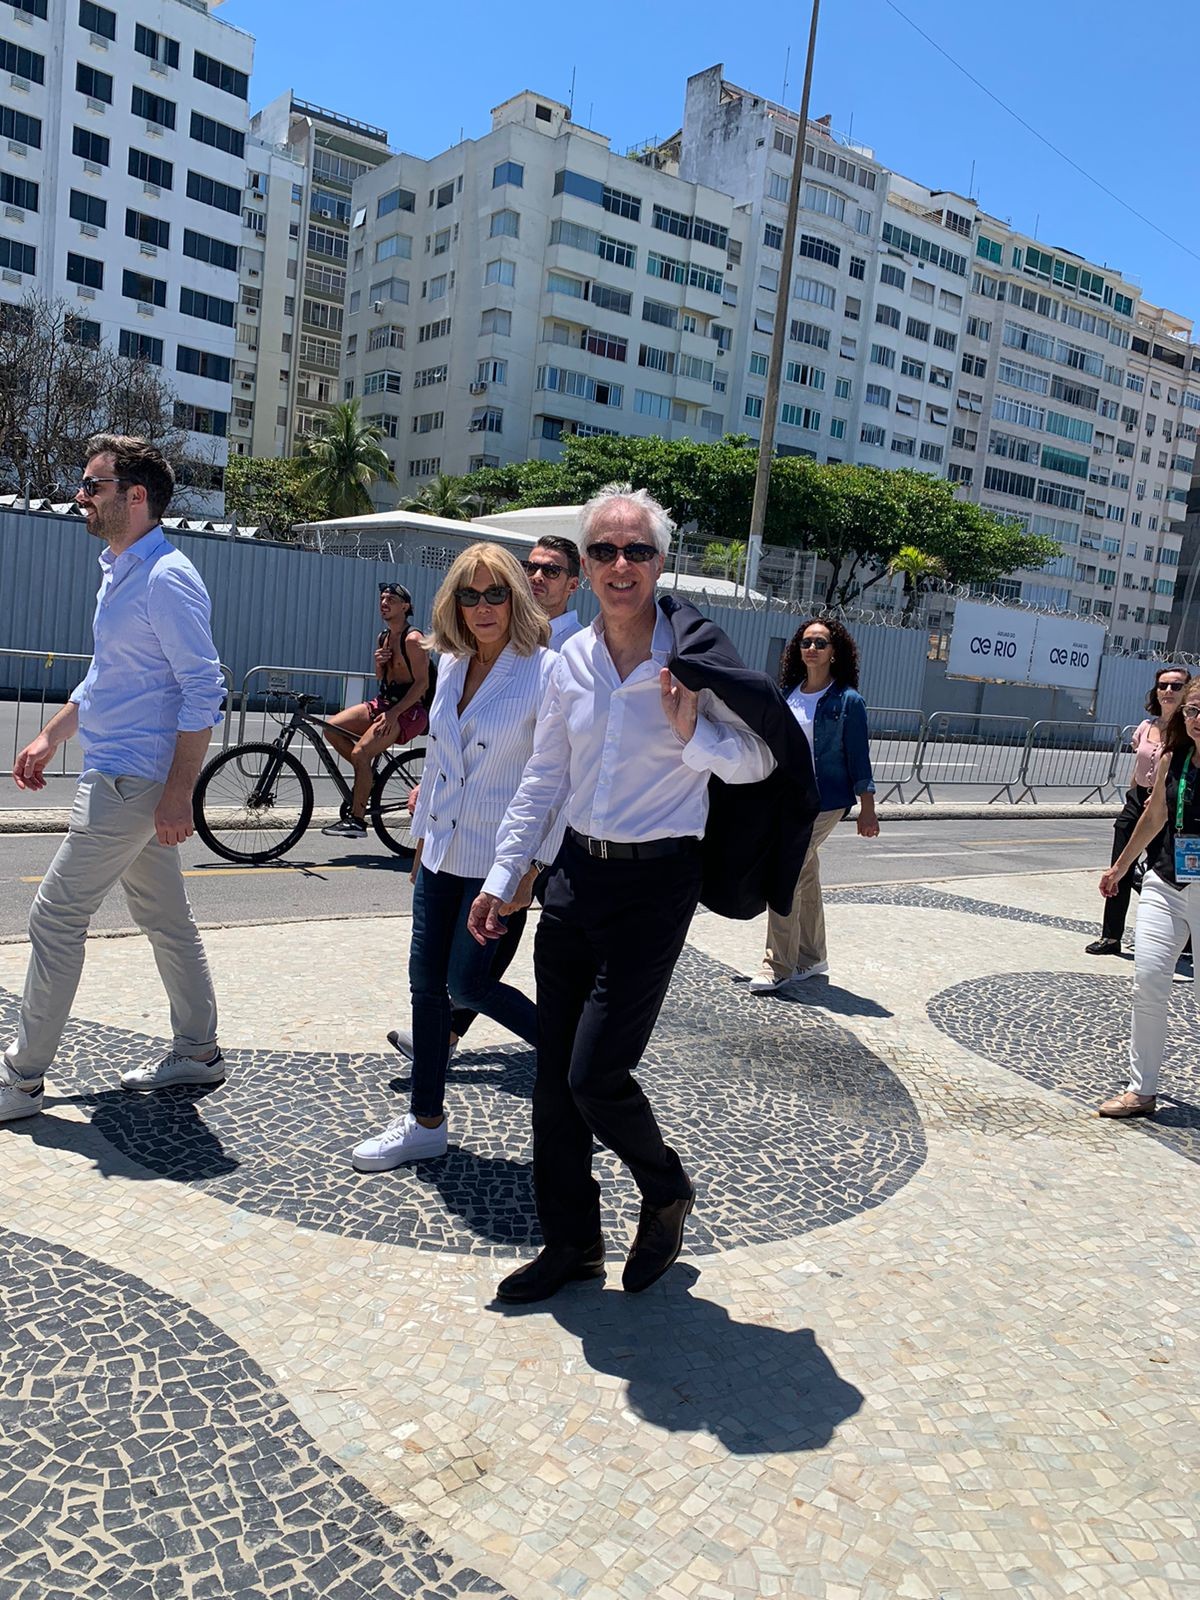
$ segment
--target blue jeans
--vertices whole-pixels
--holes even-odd
[[[536,1006],[527,996],[491,977],[495,944],[479,945],[467,930],[467,914],[484,881],[420,868],[413,900],[413,927],[409,968],[413,1021],[412,1114],[433,1119],[443,1115],[452,1005],[483,1013],[531,1046],[536,1046]]]

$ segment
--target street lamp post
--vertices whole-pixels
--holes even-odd
[[[809,105],[820,0],[812,0],[810,28],[782,250],[784,266],[777,295],[776,313],[763,413],[746,560],[746,586],[748,591],[755,587],[761,554],[779,401],[799,206],[803,180]]]

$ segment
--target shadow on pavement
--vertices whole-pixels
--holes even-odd
[[[91,1161],[102,1175],[118,1175],[134,1179],[159,1179],[165,1176],[175,1181],[195,1182],[236,1172],[239,1165],[201,1115],[198,1103],[221,1085],[200,1088],[175,1088],[144,1095],[117,1090],[46,1098],[43,1114],[12,1124],[13,1131],[25,1134],[40,1146],[77,1152]],[[88,1125],[48,1115],[56,1104],[93,1107]],[[161,1153],[163,1161],[152,1168],[146,1164],[146,1153]]]
[[[813,1006],[836,1015],[878,1018],[890,1018],[895,1014],[877,1001],[834,984],[823,978],[815,978],[796,983],[764,998],[791,1004]]]
[[[503,1315],[549,1314],[581,1343],[584,1358],[593,1370],[618,1377],[626,1384],[628,1405],[645,1421],[671,1431],[709,1433],[734,1455],[774,1454],[826,1447],[838,1427],[862,1408],[864,1395],[839,1375],[810,1328],[787,1330],[737,1321],[722,1307],[690,1293],[700,1275],[693,1266],[675,1266],[661,1282],[641,1296],[596,1291],[593,1285],[570,1286],[548,1302],[526,1307],[494,1304]]]

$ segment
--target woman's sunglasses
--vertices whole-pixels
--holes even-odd
[[[1200,718],[1200,705],[1194,704],[1182,707],[1182,715],[1185,720],[1190,721]]]
[[[823,651],[831,648],[831,641],[827,639],[817,638],[806,638],[801,641],[800,648],[803,650],[808,650]]]
[[[508,585],[496,584],[481,590],[469,587],[455,590],[456,599],[461,606],[468,609],[475,608],[482,601],[493,607],[499,606],[510,600],[512,590]]]
[[[1180,683],[1160,683],[1157,687],[1157,691],[1160,695],[1164,693],[1177,694],[1182,692],[1185,685]]]
[[[588,545],[586,552],[590,559],[600,565],[614,564],[618,555],[623,555],[628,563],[641,564],[654,559],[660,553],[656,545],[637,542],[619,546],[609,542],[599,542]]]

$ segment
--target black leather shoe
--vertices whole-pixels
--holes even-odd
[[[514,1303],[531,1303],[551,1297],[569,1282],[601,1278],[605,1270],[605,1242],[600,1238],[587,1247],[567,1246],[545,1246],[535,1259],[515,1271],[500,1283],[495,1294],[499,1300]]]
[[[682,1245],[684,1223],[695,1202],[695,1187],[690,1187],[687,1195],[665,1206],[655,1208],[643,1200],[637,1232],[624,1269],[622,1281],[625,1292],[640,1293],[658,1280],[678,1258]]]
[[[1122,952],[1122,943],[1120,939],[1102,937],[1097,939],[1085,947],[1085,953],[1092,955],[1107,956],[1120,956]]]

